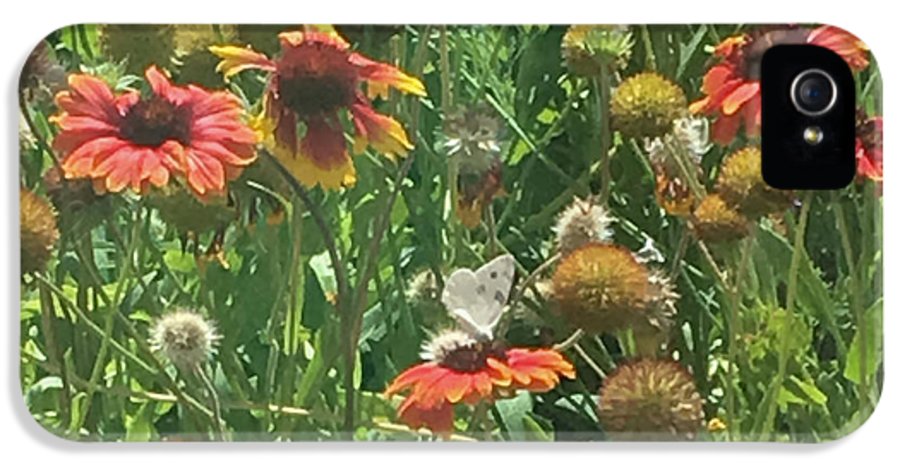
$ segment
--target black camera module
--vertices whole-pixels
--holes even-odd
[[[829,74],[819,69],[808,69],[797,75],[792,84],[791,96],[794,104],[798,111],[808,116],[819,116],[828,112],[834,105],[837,99],[836,88],[834,81]]]
[[[773,46],[764,53],[761,63],[761,128],[762,172],[764,180],[771,186],[782,189],[834,189],[841,188],[851,183],[855,175],[855,85],[849,66],[839,55],[826,48],[805,44]]]

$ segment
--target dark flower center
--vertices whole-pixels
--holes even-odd
[[[473,372],[481,370],[485,368],[489,357],[501,360],[506,360],[505,348],[498,344],[479,343],[473,345],[460,347],[446,354],[442,360],[440,365],[462,372]]]
[[[810,30],[803,28],[797,28],[793,29],[778,29],[766,32],[752,39],[750,43],[743,51],[742,72],[744,76],[752,80],[760,80],[761,66],[762,57],[767,49],[775,45],[798,44],[802,44],[806,43]]]
[[[305,118],[334,112],[352,105],[356,97],[358,78],[356,67],[349,62],[347,53],[328,45],[315,43],[309,43],[285,50],[284,54],[278,63],[275,86],[277,98],[300,117]]]
[[[190,140],[191,122],[190,110],[183,106],[178,106],[154,94],[152,97],[143,99],[134,105],[126,112],[120,131],[123,138],[142,146],[157,147],[169,140],[175,140],[184,145],[189,145]]]

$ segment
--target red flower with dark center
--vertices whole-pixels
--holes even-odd
[[[513,395],[515,390],[522,389],[534,392],[545,392],[554,388],[563,376],[572,379],[575,375],[574,367],[557,351],[546,349],[508,349],[480,342],[461,332],[452,331],[437,336],[426,348],[427,357],[434,360],[413,366],[400,374],[388,387],[385,392],[387,397],[405,391],[409,392],[398,410],[398,418],[412,428],[426,427],[436,432],[446,434],[452,432],[453,416],[453,405],[463,403],[471,405]]]
[[[342,119],[347,113],[353,125],[353,153],[362,153],[368,145],[389,157],[405,156],[413,147],[401,125],[391,117],[377,113],[361,89],[361,84],[366,83],[370,96],[386,94],[388,85],[406,93],[425,96],[425,89],[421,82],[390,65],[374,61],[350,50],[349,45],[335,32],[295,31],[280,34],[281,54],[273,59],[251,49],[232,46],[212,47],[211,51],[223,59],[218,68],[227,78],[243,70],[259,69],[270,73],[264,100],[264,111],[258,124],[267,149],[304,185],[331,188],[354,185],[356,178],[355,169],[347,150]]]
[[[131,90],[117,95],[100,79],[84,74],[74,74],[69,77],[69,90],[58,93],[56,101],[61,112],[51,119],[62,129],[53,142],[53,148],[62,155],[62,168],[67,179],[90,178],[98,192],[118,192],[129,186],[134,192],[145,192],[150,185],[160,187],[166,185],[172,175],[182,176],[196,196],[224,193],[226,182],[237,177],[242,169],[255,160],[256,134],[241,121],[241,110],[238,99],[228,92],[210,91],[191,85],[184,87],[176,86],[154,65],[144,74],[152,92],[146,96]]]
[[[882,141],[883,137],[883,117],[868,117],[862,112],[858,112],[856,138],[857,177],[871,180],[880,183],[883,179]]]
[[[845,31],[831,26],[822,26],[814,29],[796,28],[762,29],[752,33],[727,38],[715,48],[714,56],[719,62],[705,74],[701,90],[706,96],[690,105],[690,112],[696,114],[700,113],[714,117],[711,132],[712,141],[722,145],[730,144],[742,126],[748,137],[758,136],[761,116],[760,65],[763,54],[770,47],[783,44],[811,44],[831,49],[843,57],[853,70],[861,70],[868,66],[868,49],[859,39]]]

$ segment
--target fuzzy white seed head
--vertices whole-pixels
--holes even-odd
[[[420,355],[423,360],[441,362],[451,353],[461,348],[472,347],[478,343],[474,337],[464,332],[457,330],[447,330],[437,334],[430,340],[423,345]]]
[[[214,325],[197,313],[185,310],[177,310],[164,315],[156,321],[151,330],[150,344],[155,351],[161,351],[163,355],[179,368],[191,369],[203,364],[208,360],[220,338]]]
[[[557,234],[558,248],[564,255],[590,242],[609,242],[612,237],[612,230],[609,226],[614,220],[603,206],[595,203],[590,198],[582,200],[577,196],[571,204],[559,214],[554,230]]]
[[[677,292],[671,279],[659,270],[651,270],[648,280],[651,290],[651,298],[648,307],[648,320],[654,327],[662,329],[667,329],[674,320],[677,313],[677,302],[680,296]]]

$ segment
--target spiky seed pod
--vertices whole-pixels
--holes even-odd
[[[561,254],[567,254],[580,247],[590,242],[609,242],[612,237],[612,230],[610,226],[614,219],[610,216],[606,208],[596,203],[590,198],[582,200],[576,196],[572,203],[559,214],[554,228],[557,238],[557,244]]]
[[[683,90],[677,85],[657,73],[643,72],[628,78],[617,87],[611,98],[610,107],[612,126],[626,138],[651,138],[660,137],[672,131],[674,120],[687,114],[687,103]]]
[[[216,72],[216,67],[220,59],[209,51],[209,46],[231,43],[236,39],[236,31],[234,27],[229,25],[176,25],[174,32],[175,62],[179,65],[175,81],[182,84],[196,84],[208,88],[224,88],[224,80],[222,74]]]
[[[607,437],[615,440],[648,441],[693,439],[704,425],[703,402],[696,388],[692,375],[676,362],[669,360],[644,359],[620,366],[604,380],[599,399],[598,415]]]
[[[51,257],[52,250],[59,237],[55,210],[46,199],[24,188],[20,188],[19,196],[20,202],[20,255],[22,274],[31,273],[43,270]]]
[[[149,65],[155,65],[169,70],[174,52],[174,27],[170,25],[157,24],[151,25],[105,24],[99,26],[98,31],[100,45],[103,52],[112,59],[117,62],[127,61],[126,72],[141,76]]]
[[[761,152],[759,147],[747,147],[732,153],[725,158],[719,173],[716,190],[721,196],[723,200],[736,208],[750,219],[754,219],[787,208],[790,202],[790,193],[770,187],[763,179],[761,171]]]
[[[671,279],[660,270],[655,269],[650,272],[649,278],[650,294],[643,322],[636,323],[633,328],[638,354],[645,357],[655,356],[667,342],[677,311],[677,302],[680,296],[676,291]]]
[[[551,297],[555,310],[573,325],[591,332],[610,332],[632,327],[637,322],[641,320],[652,295],[646,267],[638,261],[630,251],[623,247],[610,244],[591,242],[571,252],[560,261],[551,280]]]
[[[180,369],[191,370],[202,365],[208,360],[221,337],[212,322],[207,320],[200,314],[187,310],[177,310],[172,312],[165,314],[156,321],[150,331],[150,344],[155,351],[159,351],[175,365]]]
[[[627,26],[617,25],[572,25],[568,29],[562,39],[562,54],[570,71],[578,75],[589,77],[595,77],[604,72],[613,72],[626,66],[631,54],[634,43],[633,37]]]
[[[161,219],[182,234],[191,233],[198,234],[220,229],[225,227],[236,218],[237,214],[235,208],[229,205],[227,196],[211,197],[206,201],[200,201],[187,191],[176,185],[168,185],[151,193],[148,198],[148,204],[157,209]]]
[[[458,163],[460,175],[481,175],[489,171],[499,157],[502,147],[503,124],[492,110],[485,106],[474,106],[458,109],[448,114],[443,123],[443,135],[440,140],[440,145],[449,158],[453,159]]]
[[[447,357],[460,349],[471,348],[475,347],[478,342],[477,339],[466,333],[458,330],[445,330],[432,337],[431,340],[423,344],[420,355],[423,360],[430,361],[444,362]]]
[[[60,169],[55,166],[47,170],[43,176],[43,180],[48,196],[54,207],[58,209],[58,218],[59,226],[65,235],[77,238],[87,233],[107,219],[112,211],[112,203],[114,196],[110,193],[99,195],[94,191],[92,182],[88,179],[62,179]]]
[[[706,196],[695,209],[692,216],[692,226],[697,236],[706,241],[716,243],[736,240],[745,237],[749,232],[749,220],[723,200],[718,194],[713,193]]]

